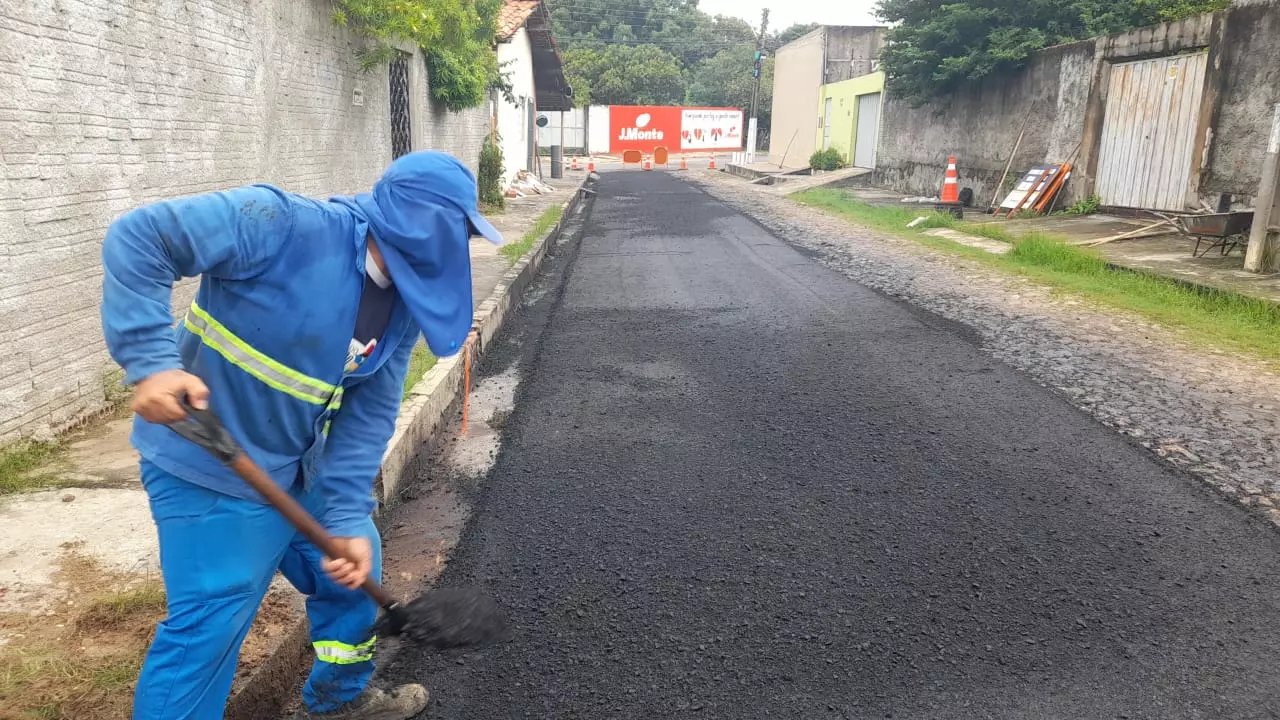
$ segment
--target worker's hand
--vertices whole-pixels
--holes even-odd
[[[180,403],[180,399],[185,395],[191,406],[200,410],[207,409],[209,389],[199,378],[182,370],[175,369],[163,371],[150,376],[137,383],[131,405],[132,410],[146,421],[157,424],[168,424],[183,420],[187,415]]]
[[[326,557],[322,562],[322,569],[337,583],[351,589],[358,589],[369,576],[372,566],[372,549],[369,539],[364,537],[335,538],[343,558],[334,559]]]

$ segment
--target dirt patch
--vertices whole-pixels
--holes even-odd
[[[110,720],[129,717],[134,683],[155,627],[165,614],[163,586],[158,577],[106,572],[82,552],[80,543],[69,543],[54,578],[60,595],[66,597],[35,616],[15,613],[0,615],[0,640],[5,646],[0,658],[0,693],[5,705],[0,717],[35,718],[42,720]]]
[[[264,599],[248,635],[241,649],[240,658],[236,676],[237,681],[249,676],[276,648],[281,641],[297,623],[299,618],[305,611],[301,603],[301,596],[287,584],[279,583],[268,594]]]
[[[96,560],[83,554],[83,543],[68,543],[54,575],[55,591],[61,599],[36,614],[0,613],[0,718],[43,720],[124,720],[130,716],[135,682],[157,625],[166,615],[163,583],[155,573],[123,573],[104,570]],[[249,674],[268,654],[297,616],[296,593],[283,588],[268,595],[243,648],[239,674]]]

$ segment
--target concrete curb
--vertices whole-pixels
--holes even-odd
[[[465,355],[460,353],[450,358],[441,359],[412,389],[403,404],[376,483],[380,505],[375,519],[381,524],[386,512],[397,504],[399,493],[410,482],[461,405],[465,375]],[[229,700],[224,715],[225,720],[258,720],[278,716],[295,699],[303,678],[313,662],[307,623],[304,616],[283,637],[275,649],[235,691]],[[564,205],[560,220],[546,233],[503,276],[488,297],[476,308],[471,338],[466,349],[474,363],[482,356],[503,325],[519,306],[521,297],[534,278],[551,245],[560,235],[565,224],[575,213],[587,195],[588,175]]]

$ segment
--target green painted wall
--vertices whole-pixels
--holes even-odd
[[[819,125],[815,140],[815,148],[821,150],[824,146],[825,128],[823,127],[825,116],[825,103],[829,97],[832,102],[832,112],[830,142],[830,147],[837,149],[848,163],[853,157],[857,124],[857,96],[874,93],[883,93],[885,78],[884,72],[877,72],[841,82],[820,86],[819,91],[818,113]]]

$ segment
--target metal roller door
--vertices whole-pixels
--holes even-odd
[[[875,169],[878,136],[881,93],[874,93],[857,96],[857,127],[853,163],[855,167]]]

